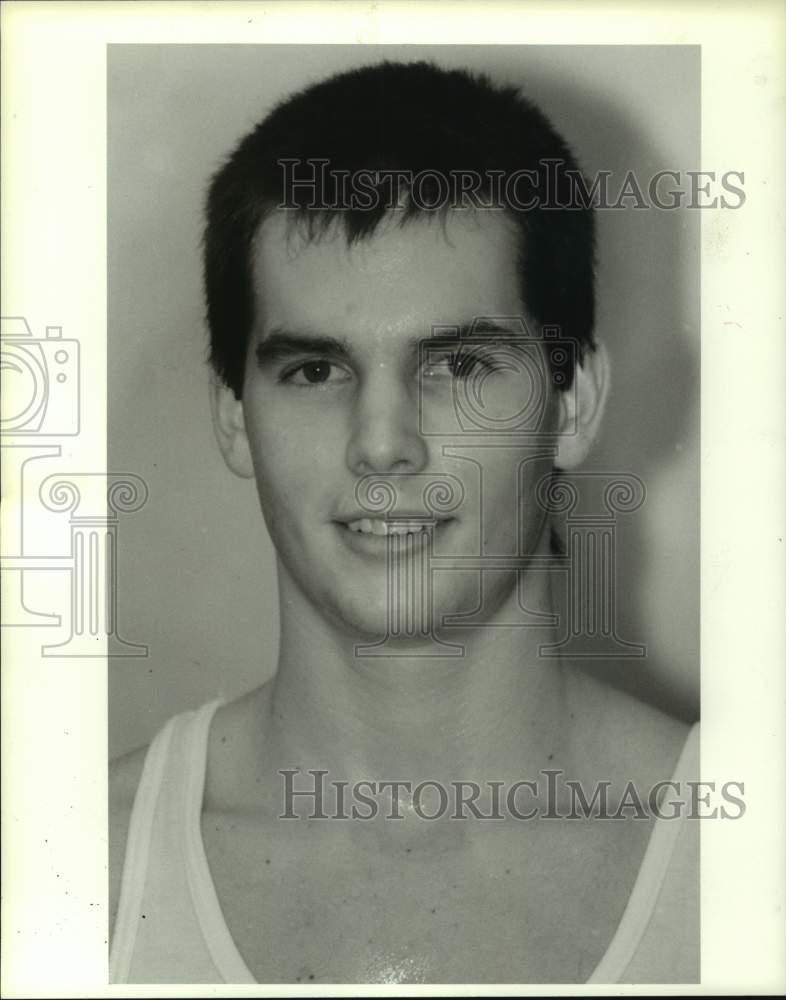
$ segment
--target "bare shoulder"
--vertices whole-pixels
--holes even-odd
[[[120,888],[130,820],[136,793],[140,780],[147,751],[146,747],[126,754],[109,763],[109,914],[110,938],[112,934],[119,900]]]
[[[209,733],[204,801],[205,811],[230,810],[259,799],[256,759],[262,748],[258,741],[260,726],[269,715],[273,683],[268,682],[219,707],[214,716]]]
[[[690,723],[667,713],[587,673],[577,670],[569,676],[571,712],[585,759],[593,762],[593,768],[614,781],[632,781],[639,785],[651,785],[658,781],[669,779],[673,773],[691,728]]]

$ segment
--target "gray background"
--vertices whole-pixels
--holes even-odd
[[[200,257],[201,211],[207,180],[239,138],[285,94],[334,71],[384,58],[421,59],[485,70],[496,80],[517,84],[541,106],[576,150],[586,174],[609,169],[618,181],[631,169],[645,182],[658,169],[688,170],[700,168],[700,48],[693,46],[374,46],[112,45],[108,47],[108,308],[109,472],[133,472],[145,478],[151,495],[143,510],[120,518],[118,566],[118,618],[121,637],[149,645],[149,657],[110,661],[109,718],[111,755],[145,743],[170,715],[221,694],[231,697],[267,679],[276,668],[277,602],[273,556],[252,483],[234,478],[225,468],[213,440],[208,407]],[[647,485],[647,503],[619,526],[619,633],[628,640],[647,643],[648,658],[593,668],[688,719],[697,713],[699,666],[699,211],[624,210],[599,212],[598,334],[610,349],[613,365],[612,391],[602,436],[589,468],[635,472]]]

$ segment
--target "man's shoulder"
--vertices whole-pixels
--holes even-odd
[[[209,730],[204,793],[204,809],[209,812],[245,808],[249,802],[258,802],[260,791],[258,782],[259,762],[256,757],[260,750],[260,728],[269,715],[272,692],[272,681],[268,682],[230,701],[221,704],[215,713]],[[275,766],[269,761],[262,764],[271,773],[275,772]]]
[[[678,716],[665,711],[588,673],[577,671],[573,677],[572,712],[579,727],[582,745],[588,749],[588,756],[605,775],[614,780],[632,781],[638,785],[651,784],[671,777],[690,732],[691,724]]]

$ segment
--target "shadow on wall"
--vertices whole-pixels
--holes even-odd
[[[675,210],[598,211],[598,308],[596,334],[606,345],[612,358],[612,385],[603,434],[587,464],[587,469],[636,474],[648,490],[642,510],[618,519],[616,553],[616,617],[620,638],[646,646],[646,656],[599,661],[576,659],[583,669],[687,720],[697,717],[699,702],[699,572],[700,210],[683,207]],[[588,101],[577,88],[561,87],[552,79],[528,79],[523,89],[545,108],[579,151],[583,170],[590,177],[600,170],[612,171],[611,192],[634,163],[643,189],[656,171],[699,169],[698,87],[694,89],[697,111],[695,133],[687,138],[696,150],[691,162],[674,163],[630,113],[600,102],[595,94]],[[566,588],[558,585],[554,591],[562,615],[567,615]],[[668,651],[677,646],[687,657],[681,662],[669,662]],[[663,584],[671,578],[676,583],[672,593]],[[651,586],[660,573],[660,588]]]

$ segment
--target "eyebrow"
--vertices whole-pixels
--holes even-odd
[[[276,326],[256,347],[255,354],[258,365],[263,365],[309,354],[349,361],[353,354],[346,339]],[[407,346],[412,353],[416,353],[421,345],[426,345],[432,340],[437,343],[458,342],[471,336],[489,336],[518,337],[520,333],[504,323],[489,318],[461,324],[436,326],[431,337],[414,337],[409,340]]]
[[[256,361],[261,365],[310,354],[348,359],[351,353],[346,341],[333,337],[288,330],[284,328],[275,328],[255,348]]]

